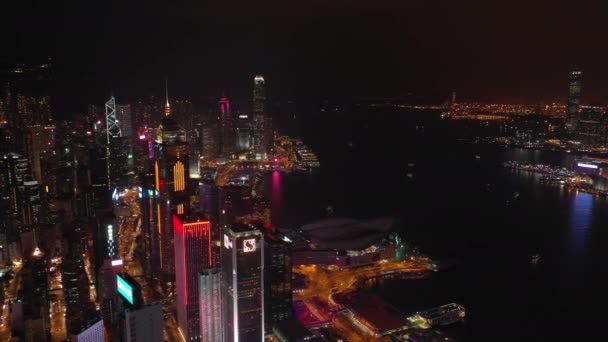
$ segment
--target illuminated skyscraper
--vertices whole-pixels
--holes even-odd
[[[253,141],[254,151],[257,157],[264,158],[267,152],[266,139],[265,135],[266,135],[267,120],[266,105],[266,89],[264,77],[260,75],[256,75],[254,78],[253,97],[254,128]]]
[[[236,342],[260,342],[264,340],[264,293],[263,289],[264,279],[264,237],[259,230],[250,225],[236,224],[224,229],[221,241],[222,259],[222,283],[224,340]]]
[[[567,121],[568,131],[572,133],[577,131],[579,117],[578,113],[580,105],[581,100],[581,96],[582,80],[581,82],[582,72],[579,70],[570,71],[569,80],[568,102],[567,115]]]
[[[199,280],[200,272],[212,266],[211,225],[209,221],[189,220],[183,216],[173,215],[173,226],[175,230],[175,261],[177,296],[176,306],[177,306],[178,325],[186,341],[201,341],[201,327],[199,311]]]
[[[187,212],[189,204],[189,193],[188,189],[189,169],[188,144],[185,131],[173,118],[167,101],[167,110],[156,133],[155,142],[155,160],[154,164],[155,182],[155,187],[159,192],[158,210],[160,214],[160,254],[161,268],[167,281],[172,281],[174,277],[174,254],[173,243],[174,235],[172,215],[176,214],[180,215]]]
[[[201,341],[222,341],[222,328],[221,287],[221,269],[214,268],[205,270],[200,273],[199,284],[199,289],[200,317],[201,325],[200,329],[201,333]]]

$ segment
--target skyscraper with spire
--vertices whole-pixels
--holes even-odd
[[[166,97],[165,113],[160,125],[156,131],[155,144],[155,160],[154,164],[155,186],[161,196],[158,202],[158,223],[160,234],[160,255],[161,267],[165,281],[173,281],[175,277],[174,248],[174,229],[171,215],[181,215],[187,212],[189,205],[189,191],[188,187],[189,171],[189,164],[188,145],[186,131],[175,121],[171,112],[168,96],[168,90],[166,90]]]

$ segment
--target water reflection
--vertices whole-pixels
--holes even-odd
[[[271,176],[271,180],[270,199],[271,203],[272,221],[274,225],[278,224],[282,222],[283,206],[284,201],[283,194],[283,179],[282,174],[278,171],[274,171]]]
[[[588,246],[593,222],[593,209],[596,198],[592,195],[576,191],[575,194],[570,197],[569,214],[568,227],[568,249],[568,255],[571,261],[575,263],[580,263],[587,253]]]

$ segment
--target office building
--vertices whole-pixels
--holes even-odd
[[[271,330],[273,326],[279,322],[293,317],[292,298],[292,248],[290,240],[285,237],[275,230],[264,230],[265,254],[264,258],[265,262],[265,327],[267,331]]]
[[[582,145],[590,147],[602,147],[606,145],[606,108],[597,106],[581,106],[578,115],[578,123],[577,125],[578,139]]]
[[[105,342],[105,333],[104,324],[103,320],[98,320],[80,333],[71,335],[69,340],[72,342]]]
[[[176,301],[178,324],[180,331],[187,341],[201,341],[199,306],[199,274],[205,269],[212,267],[212,251],[211,228],[210,222],[188,218],[182,215],[173,215],[173,227],[175,231],[175,261],[177,297]]]
[[[148,279],[159,279],[161,276],[160,259],[160,240],[159,227],[162,227],[162,223],[160,199],[160,194],[155,185],[155,175],[152,173],[142,173],[140,176],[141,196],[140,200],[141,210],[141,225],[143,237],[143,253],[144,251],[143,269],[144,273]]]
[[[131,106],[130,104],[116,104],[116,117],[117,123],[120,128],[121,134],[122,137],[126,137],[130,139],[133,135],[133,129],[132,120],[133,122]]]
[[[114,324],[116,319],[115,314],[117,307],[118,294],[116,284],[116,275],[121,273],[124,271],[122,259],[118,258],[113,259],[108,258],[105,259],[99,272],[98,279],[99,279],[97,287],[99,301],[101,302],[100,306],[101,314],[105,324],[110,325]]]
[[[250,187],[244,186],[223,186],[218,188],[219,208],[219,219],[220,227],[228,226],[236,221],[240,217],[250,214],[252,211],[252,199]]]
[[[163,342],[164,340],[163,332],[164,322],[161,302],[148,303],[135,308],[126,308],[123,312],[123,323],[122,332],[123,342]]]
[[[122,341],[127,342],[135,342],[139,341],[152,342],[159,342],[164,341],[163,332],[164,322],[163,318],[162,303],[157,302],[145,304],[143,300],[142,291],[141,287],[138,282],[126,273],[121,273],[116,275],[115,281],[120,300],[120,332],[117,336],[122,336]]]
[[[235,123],[232,114],[230,107],[230,102],[228,98],[223,95],[220,98],[218,105],[219,109],[219,117],[221,145],[221,151],[222,155],[229,155],[235,153],[237,144],[236,131]]]
[[[221,239],[222,269],[223,325],[224,340],[238,342],[260,342],[264,340],[264,293],[263,289],[264,279],[264,237],[259,230],[250,225],[240,224],[234,224],[223,229],[223,235]]]
[[[221,269],[217,268],[204,270],[200,273],[199,284],[199,299],[200,325],[201,341],[222,341],[222,310],[221,303],[222,299],[221,292]]]
[[[161,234],[159,241],[161,267],[166,281],[171,282],[175,277],[174,250],[173,245],[174,234],[172,214],[180,215],[185,214],[189,207],[189,191],[188,187],[189,173],[189,166],[188,145],[186,137],[186,131],[176,122],[171,114],[170,105],[167,98],[165,114],[156,132],[155,141],[155,160],[154,164],[155,182],[155,187],[159,192],[159,209],[161,220],[160,230]]]
[[[206,178],[202,180],[199,186],[200,206],[200,211],[204,216],[210,220],[213,226],[217,226],[219,221],[218,200],[218,188],[215,184],[213,180],[214,179]],[[214,238],[218,238],[215,235]]]
[[[267,138],[265,137],[267,124],[266,101],[266,89],[264,76],[259,75],[254,76],[253,99],[253,119],[254,123],[253,132],[253,149],[257,159],[266,158],[266,144]]]
[[[568,105],[567,112],[567,122],[568,130],[571,134],[577,131],[579,117],[578,117],[581,100],[581,96],[582,80],[581,82],[582,72],[579,70],[572,70],[569,75]]]
[[[54,137],[55,126],[50,125],[48,126],[34,125],[36,126],[28,126],[27,131],[26,140],[27,154],[30,161],[33,176],[35,180],[42,184],[48,185],[48,179],[53,177],[53,154],[55,147],[55,135]]]
[[[210,159],[214,158],[218,156],[220,152],[220,131],[218,123],[214,121],[210,121],[207,125],[203,126],[201,133],[201,156],[205,159]]]

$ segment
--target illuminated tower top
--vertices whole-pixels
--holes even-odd
[[[224,91],[223,90],[219,101],[220,113],[222,117],[226,116],[230,114],[230,102],[228,98],[225,95]]]
[[[169,101],[168,90],[168,81],[167,78],[165,83],[166,93],[166,102],[165,106],[164,111],[165,116],[169,116],[171,114],[171,110]]]

